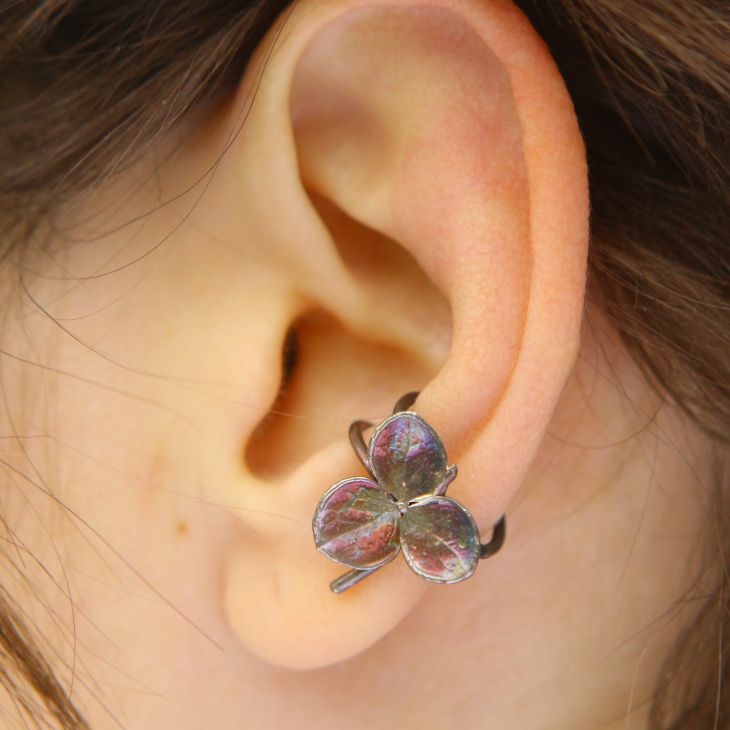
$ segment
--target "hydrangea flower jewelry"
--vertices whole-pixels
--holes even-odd
[[[416,413],[409,410],[419,394],[413,391],[399,399],[392,415],[377,427],[366,447],[362,430],[375,424],[358,420],[351,424],[349,434],[353,448],[372,479],[355,477],[338,482],[323,495],[314,514],[313,531],[317,549],[332,560],[353,569],[330,583],[333,593],[341,593],[395,558],[401,550],[409,567],[421,578],[438,583],[455,583],[471,577],[480,559],[491,557],[503,546],[506,531],[504,515],[494,527],[492,538],[488,544],[480,544],[478,527],[470,512],[455,500],[443,495],[457,474],[457,465],[448,466],[444,446],[432,427]]]

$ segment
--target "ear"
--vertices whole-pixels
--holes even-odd
[[[426,5],[301,0],[251,63],[235,102],[207,133],[228,141],[233,122],[245,117],[191,220],[219,239],[247,239],[248,256],[273,274],[261,298],[262,326],[238,336],[255,337],[261,362],[242,384],[266,408],[298,414],[318,412],[331,420],[247,419],[242,430],[247,463],[239,478],[221,481],[212,499],[245,509],[252,532],[241,531],[227,546],[223,597],[230,624],[244,645],[271,663],[294,668],[312,668],[343,660],[374,644],[410,612],[430,585],[411,573],[400,557],[343,595],[332,595],[328,583],[346,570],[315,551],[310,522],[320,496],[339,479],[364,474],[347,441],[348,419],[385,417],[399,394],[422,389],[415,408],[437,431],[460,474],[448,491],[472,512],[486,542],[492,526],[509,507],[536,452],[578,352],[588,240],[588,201],[585,156],[572,105],[549,53],[524,16],[509,1],[442,1]],[[298,335],[300,358],[280,393],[280,350],[292,328]],[[473,580],[487,580],[491,565],[483,563]]]

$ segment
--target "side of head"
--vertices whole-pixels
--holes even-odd
[[[705,281],[690,261],[683,270],[650,257],[665,228],[652,227],[654,209],[671,210],[667,188],[647,181],[647,205],[615,192],[600,143],[611,143],[632,170],[634,132],[652,164],[676,170],[630,125],[603,131],[590,102],[570,97],[571,49],[546,47],[533,19],[508,0],[370,3],[365,0],[298,0],[272,26],[225,94],[209,97],[176,126],[175,91],[164,89],[152,120],[167,132],[149,154],[40,221],[8,272],[3,354],[8,484],[3,498],[9,538],[36,559],[20,571],[33,590],[7,588],[24,612],[46,594],[49,611],[35,619],[64,666],[76,656],[90,665],[77,692],[85,714],[104,727],[95,681],[114,685],[122,674],[153,693],[130,702],[130,684],[110,695],[139,726],[234,727],[246,711],[256,726],[283,726],[288,712],[301,712],[301,726],[376,721],[378,709],[354,690],[377,685],[383,711],[400,711],[406,695],[413,727],[441,710],[470,723],[489,707],[494,724],[609,726],[634,699],[645,715],[670,649],[694,614],[674,612],[691,590],[716,587],[702,574],[713,443],[690,423],[689,414],[710,429],[727,417],[723,390],[691,372],[688,291]],[[437,587],[417,578],[400,559],[339,596],[328,587],[343,570],[315,550],[311,518],[324,491],[342,479],[366,474],[347,440],[350,421],[383,421],[400,394],[420,390],[416,411],[432,425],[460,473],[448,491],[471,511],[484,536],[505,512],[511,524],[508,546],[465,584]],[[186,68],[177,92],[233,40],[228,25],[212,12],[199,18],[209,42]],[[717,374],[708,331],[727,341],[730,326],[702,313],[702,363]],[[419,706],[413,688],[427,686],[436,665],[444,674]],[[706,306],[725,301],[716,286],[700,291]],[[671,369],[694,376],[686,390],[667,375]],[[670,297],[657,303],[658,288],[682,280]],[[2,584],[15,585],[17,560],[11,560]],[[621,247],[641,230],[642,223],[645,246]],[[672,353],[651,348],[674,334]],[[660,388],[651,387],[640,363],[648,363]],[[463,696],[454,709],[446,701],[460,686]],[[666,301],[677,306],[661,320]]]

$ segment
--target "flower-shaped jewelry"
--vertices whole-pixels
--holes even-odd
[[[455,500],[444,495],[457,473],[456,465],[448,466],[444,446],[432,427],[416,413],[408,410],[419,394],[407,393],[397,403],[393,414],[376,428],[367,447],[361,431],[374,424],[357,420],[350,426],[350,439],[356,453],[372,478],[351,478],[336,483],[321,498],[312,521],[316,548],[327,557],[353,570],[330,583],[332,591],[339,594],[392,560],[402,551],[408,565],[420,578],[439,583],[455,583],[472,576],[479,560],[494,555],[503,545],[506,530],[504,517],[494,526],[492,540],[486,545],[480,544],[478,528],[470,512]]]

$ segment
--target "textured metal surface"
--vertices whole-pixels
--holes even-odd
[[[405,559],[414,572],[427,580],[444,583],[458,582],[472,575],[478,563],[480,550],[478,529],[470,513],[457,502],[447,497],[437,497],[431,501],[408,510],[400,519],[401,545]]]
[[[393,559],[399,551],[399,511],[389,496],[375,483],[369,480],[355,478],[336,483],[321,499],[313,518],[313,531],[317,548],[328,557],[341,564],[361,570],[377,567]]]
[[[394,415],[387,419],[376,429],[371,438],[369,446],[369,460],[372,472],[380,485],[400,501],[407,501],[422,495],[434,493],[444,480],[446,469],[446,455],[442,443],[431,427],[417,414],[410,412],[405,412]]]

